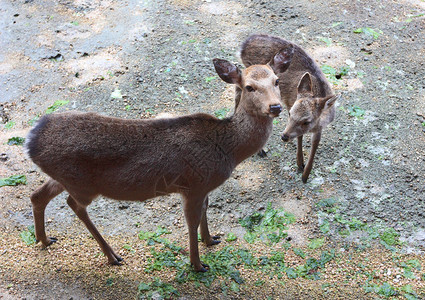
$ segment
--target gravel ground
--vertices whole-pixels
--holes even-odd
[[[387,296],[403,299],[409,297],[424,298],[425,202],[425,94],[424,59],[425,3],[420,0],[376,1],[217,1],[213,0],[125,1],[26,1],[0,1],[0,178],[21,174],[26,175],[27,185],[0,187],[0,256],[0,299],[124,299],[137,297],[139,282],[151,282],[155,276],[173,285],[183,299],[265,298],[288,299],[374,299]],[[306,261],[293,251],[302,248],[309,256],[318,258],[323,251],[335,251],[335,257],[320,270],[320,279],[273,277],[242,264],[238,268],[246,282],[235,287],[226,277],[215,281],[210,287],[194,282],[178,283],[173,280],[176,270],[168,267],[153,274],[144,272],[152,255],[147,244],[138,238],[138,231],[155,231],[159,225],[169,229],[168,239],[188,249],[187,232],[178,194],[139,203],[121,202],[100,198],[89,207],[89,213],[106,239],[126,259],[122,267],[108,266],[96,243],[66,204],[65,193],[51,201],[46,211],[47,232],[60,240],[46,250],[39,245],[26,245],[19,235],[33,223],[29,194],[47,179],[26,157],[22,147],[6,145],[9,138],[26,136],[35,118],[46,113],[48,109],[92,111],[124,118],[150,118],[164,112],[179,115],[200,112],[231,115],[233,108],[233,88],[221,81],[214,72],[212,59],[216,57],[238,62],[237,52],[242,41],[252,33],[268,33],[296,42],[315,58],[328,75],[337,93],[341,93],[336,119],[324,133],[309,182],[304,184],[296,170],[295,143],[283,144],[279,138],[286,124],[286,113],[279,117],[266,148],[268,156],[264,158],[253,156],[240,165],[227,182],[211,194],[209,216],[211,231],[224,237],[233,232],[238,239],[232,242],[225,241],[213,248],[200,247],[201,254],[217,253],[229,245],[247,249],[259,257],[278,250],[285,251],[285,265],[295,267]],[[243,238],[246,231],[237,220],[264,210],[268,204],[294,214],[296,220],[287,230],[289,240],[272,246],[262,242],[249,244]],[[367,288],[373,285],[381,287],[386,283],[398,292],[393,295]],[[323,238],[323,247],[312,249],[310,241]]]

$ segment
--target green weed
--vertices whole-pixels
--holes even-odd
[[[136,252],[135,251],[130,245],[126,244],[122,246],[122,247],[132,253]]]
[[[238,266],[243,263],[247,266],[251,266],[255,265],[257,261],[253,255],[248,250],[240,249],[236,249],[231,246],[227,246],[218,251],[208,253],[201,258],[202,261],[209,266],[208,272],[195,272],[191,270],[191,267],[187,267],[178,271],[176,278],[178,282],[195,281],[202,283],[207,287],[211,286],[212,282],[219,277],[228,278],[238,284],[242,284],[244,281],[237,267]]]
[[[336,201],[334,198],[325,198],[327,199],[323,199],[316,203],[316,206],[320,208],[321,208],[321,210],[328,212],[335,212],[336,208],[335,209]]]
[[[231,111],[227,108],[223,108],[216,110],[214,113],[215,116],[219,119],[224,119],[229,111]]]
[[[378,29],[376,29],[376,30],[369,27],[364,27],[366,28],[359,28],[353,31],[353,32],[358,34],[360,33],[364,33],[364,34],[372,36],[375,39],[379,38],[379,36],[383,34],[383,31]]]
[[[421,14],[413,15],[409,15],[407,19],[405,20],[403,21],[407,23],[408,23],[412,22],[414,18],[416,18],[421,17],[425,15],[424,13],[419,13]]]
[[[401,263],[400,266],[404,271],[404,277],[411,279],[416,279],[416,276],[414,275],[412,270],[415,269],[419,271],[421,270],[421,265],[419,261],[417,260],[409,260]]]
[[[171,233],[167,228],[163,227],[158,227],[156,231],[157,232],[140,231],[138,235],[139,239],[147,241],[147,245],[153,245],[156,243],[169,243],[168,239],[163,238],[162,235]]]
[[[305,259],[306,255],[303,250],[298,248],[294,248],[293,251],[294,253],[304,259]]]
[[[358,106],[354,105],[349,107],[348,110],[349,115],[358,119],[363,119],[363,118],[365,114],[365,110],[362,109]]]
[[[343,66],[338,70],[331,66],[326,64],[321,66],[321,69],[326,76],[333,84],[337,85],[341,82],[339,81],[343,76],[347,75],[350,69],[350,67],[348,66]]]
[[[4,128],[8,130],[13,128],[15,126],[16,122],[14,121],[11,121],[7,122],[4,126]]]
[[[34,231],[34,225],[32,225],[27,227],[28,230],[26,231],[21,232],[20,235],[21,239],[23,240],[26,245],[31,245],[35,243],[36,243],[36,239]]]
[[[322,224],[319,227],[319,228],[321,231],[321,232],[325,234],[329,232],[330,230],[330,224],[328,220],[324,220]]]
[[[150,108],[147,108],[143,111],[146,113],[150,115],[154,115],[155,113],[154,109]]]
[[[319,238],[311,240],[309,244],[308,245],[309,248],[312,249],[316,249],[322,247],[324,244],[325,238]]]
[[[333,249],[332,251],[328,252],[329,251],[323,251],[319,259],[312,258],[308,258],[305,264],[297,266],[296,268],[285,268],[285,272],[289,279],[294,279],[298,277],[301,277],[309,279],[316,280],[320,279],[320,274],[319,270],[325,267],[325,265],[335,257],[335,253]]]
[[[414,290],[411,285],[404,285],[406,286],[402,286],[400,289],[401,292],[404,292],[403,296],[408,300],[415,300],[419,299],[419,297],[417,293]]]
[[[184,24],[189,25],[195,25],[195,21],[191,20],[186,20],[185,19]]]
[[[38,115],[36,116],[30,120],[28,122],[29,125],[32,126],[40,119],[40,115]]]
[[[217,78],[217,76],[209,76],[211,77],[206,77],[205,80],[206,83],[210,83],[211,82]]]
[[[229,242],[234,241],[237,239],[237,236],[233,233],[230,232],[230,234],[229,232],[225,240]]]
[[[54,102],[54,104],[48,107],[45,112],[46,115],[54,112],[60,108],[61,107],[69,103],[69,100],[58,100]]]
[[[287,230],[286,226],[295,222],[295,217],[291,214],[286,212],[282,209],[274,209],[271,207],[271,203],[269,203],[266,210],[264,214],[257,212],[244,218],[239,220],[239,222],[243,227],[247,229],[247,233],[245,234],[244,238],[248,243],[252,243],[258,239],[268,242],[270,244],[274,244],[279,242],[288,235],[284,230]]]
[[[147,283],[141,282],[138,287],[138,299],[170,299],[174,296],[179,296],[178,291],[170,284],[162,282],[159,278],[154,278],[153,282]]]
[[[326,37],[319,37],[319,39],[318,37],[319,41],[324,42],[328,47],[332,45],[332,40]]]
[[[24,184],[24,186],[27,182],[26,177],[25,175],[12,175],[12,176],[5,178],[0,178],[0,187],[7,186],[15,186],[20,184]]]
[[[395,229],[390,227],[391,228],[386,228],[379,236],[380,239],[382,244],[391,246],[397,245],[401,245],[401,243],[398,238],[400,237],[400,234],[395,231]]]
[[[25,138],[21,137],[13,137],[9,139],[8,140],[7,145],[23,145],[25,142]]]
[[[366,293],[373,292],[379,295],[386,297],[386,298],[396,296],[398,295],[398,291],[397,293],[396,289],[386,282],[385,282],[381,285],[373,284],[369,284],[364,287]]]
[[[112,286],[114,283],[114,279],[112,278],[107,278],[106,283],[107,286]]]
[[[344,23],[342,22],[334,22],[333,24],[332,22],[332,27],[336,27],[341,25]]]

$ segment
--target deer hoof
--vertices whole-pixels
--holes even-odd
[[[114,266],[120,266],[123,264],[121,262],[122,260],[121,258],[121,261],[117,260],[117,259],[109,263]]]
[[[123,260],[124,259],[119,256],[115,254],[114,255],[115,257],[118,262],[122,262]]]
[[[258,157],[259,155],[262,159],[263,158],[267,157],[267,153],[263,150],[265,149],[261,149],[258,153]]]
[[[211,240],[211,242],[207,244],[207,246],[211,246],[216,245],[222,242],[220,241],[222,240]]]
[[[308,179],[308,175],[304,176],[303,174],[302,178],[302,182],[305,184],[306,184]]]
[[[207,272],[209,268],[209,265],[201,263],[200,267],[198,268],[194,267],[196,268],[194,268],[196,272]]]
[[[42,241],[43,246],[46,247],[47,247],[58,241],[58,239],[54,237],[50,237],[48,238],[47,238],[46,242],[44,242]],[[40,242],[38,241],[40,240],[36,240],[36,243]]]

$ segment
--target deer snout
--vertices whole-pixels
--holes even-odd
[[[277,116],[281,113],[282,109],[282,106],[279,104],[275,105],[271,105],[269,106],[270,112],[273,115]]]
[[[290,139],[288,135],[284,134],[281,136],[281,138],[284,142],[288,142]]]

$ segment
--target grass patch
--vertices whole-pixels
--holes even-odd
[[[325,238],[319,238],[311,240],[309,244],[308,243],[308,248],[312,249],[314,249],[312,250],[317,249],[323,246],[324,244]]]
[[[171,233],[167,228],[163,227],[158,227],[156,231],[157,232],[154,232],[140,231],[138,235],[139,239],[147,241],[147,245],[153,245],[156,243],[170,243],[167,239],[163,238],[162,235]]]
[[[389,227],[391,228],[386,228],[379,236],[379,238],[384,246],[391,246],[400,245],[402,244],[399,239],[400,235],[399,233],[394,230],[396,229]]]
[[[138,299],[170,299],[174,296],[179,296],[178,291],[171,284],[163,282],[159,278],[154,278],[153,282],[147,283],[141,282],[138,287]]]
[[[244,235],[244,239],[249,243],[252,243],[258,239],[269,244],[275,244],[286,238],[287,234],[285,231],[287,228],[286,226],[295,222],[295,217],[291,214],[286,212],[282,209],[274,209],[271,207],[271,203],[269,203],[266,210],[263,214],[259,212],[256,212],[244,218],[239,220],[239,222],[248,232]]]
[[[387,298],[390,297],[396,296],[399,294],[398,293],[395,288],[386,282],[385,281],[382,285],[372,284],[370,284],[364,287],[366,293],[374,292],[375,293],[381,296],[383,296]]]
[[[227,246],[222,249],[217,251],[208,253],[201,257],[202,262],[210,266],[208,272],[194,272],[191,267],[187,267],[179,271],[176,276],[177,282],[196,281],[202,283],[207,287],[211,286],[213,281],[219,278],[229,279],[238,284],[242,284],[244,281],[239,270],[236,268],[243,263],[245,266],[254,266],[257,261],[253,255],[248,250],[240,249],[231,246]]]

